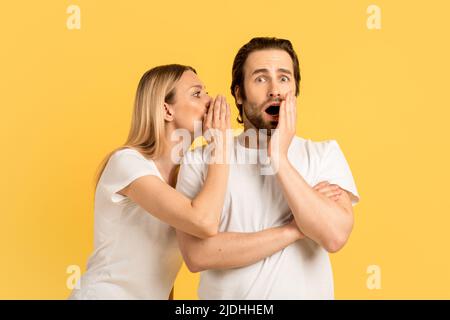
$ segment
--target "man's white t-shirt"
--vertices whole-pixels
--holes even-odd
[[[234,269],[208,270],[200,273],[199,299],[334,299],[334,293],[332,269],[327,251],[310,239],[302,239],[269,257],[249,266]],[[262,175],[262,166],[256,163],[246,164],[241,159],[254,159],[258,153],[257,149],[246,148],[238,142],[240,137],[235,138],[226,197],[219,227],[220,232],[257,232],[268,228],[285,224],[292,215],[275,175]],[[351,192],[353,205],[359,201],[359,196],[348,164],[336,140],[316,142],[295,136],[288,151],[288,159],[309,185],[313,186],[321,181],[327,181]],[[205,148],[198,148],[185,154],[178,177],[177,190],[193,199],[201,189],[207,173],[207,157],[204,153]]]
[[[153,175],[164,181],[153,161],[147,159],[137,151],[132,149],[124,149],[116,152],[111,156],[101,176],[96,189],[95,198],[94,251],[89,259],[86,273],[80,278],[79,289],[73,289],[70,299],[168,299],[177,273],[181,265],[182,260],[177,243],[175,229],[155,217],[128,198],[117,193],[139,177]]]

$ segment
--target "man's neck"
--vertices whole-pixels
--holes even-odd
[[[252,125],[248,125],[244,124],[244,130],[240,136],[239,135],[238,143],[239,143],[246,148],[253,149],[260,149],[258,148],[263,147],[265,148],[270,141],[270,135],[266,135],[268,130],[264,131],[261,131],[261,129],[257,129]],[[263,143],[261,145],[260,141],[262,139]]]

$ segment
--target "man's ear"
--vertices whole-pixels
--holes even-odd
[[[170,122],[174,120],[174,111],[172,106],[166,103],[164,103],[164,108],[163,112],[164,116],[164,120]]]
[[[240,87],[237,85],[236,85],[234,90],[236,99],[236,103],[239,105],[242,105],[243,103],[243,99],[242,99]]]

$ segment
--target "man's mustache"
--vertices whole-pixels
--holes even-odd
[[[278,98],[268,100],[261,105],[263,107],[260,109],[264,109],[267,106],[273,104],[280,104],[284,99],[281,97],[276,97]]]

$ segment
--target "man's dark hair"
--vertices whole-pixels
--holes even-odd
[[[244,84],[244,65],[250,53],[261,50],[270,49],[278,49],[286,51],[292,59],[293,63],[293,68],[296,85],[296,90],[295,95],[298,97],[300,80],[301,79],[298,58],[290,41],[285,39],[280,39],[273,37],[257,37],[252,39],[246,44],[240,48],[234,59],[232,70],[232,74],[231,93],[235,99],[236,105],[239,111],[239,116],[236,120],[240,123],[243,123],[242,110],[242,105],[238,104],[235,93],[236,86],[240,88],[240,94],[242,99],[246,99]]]

